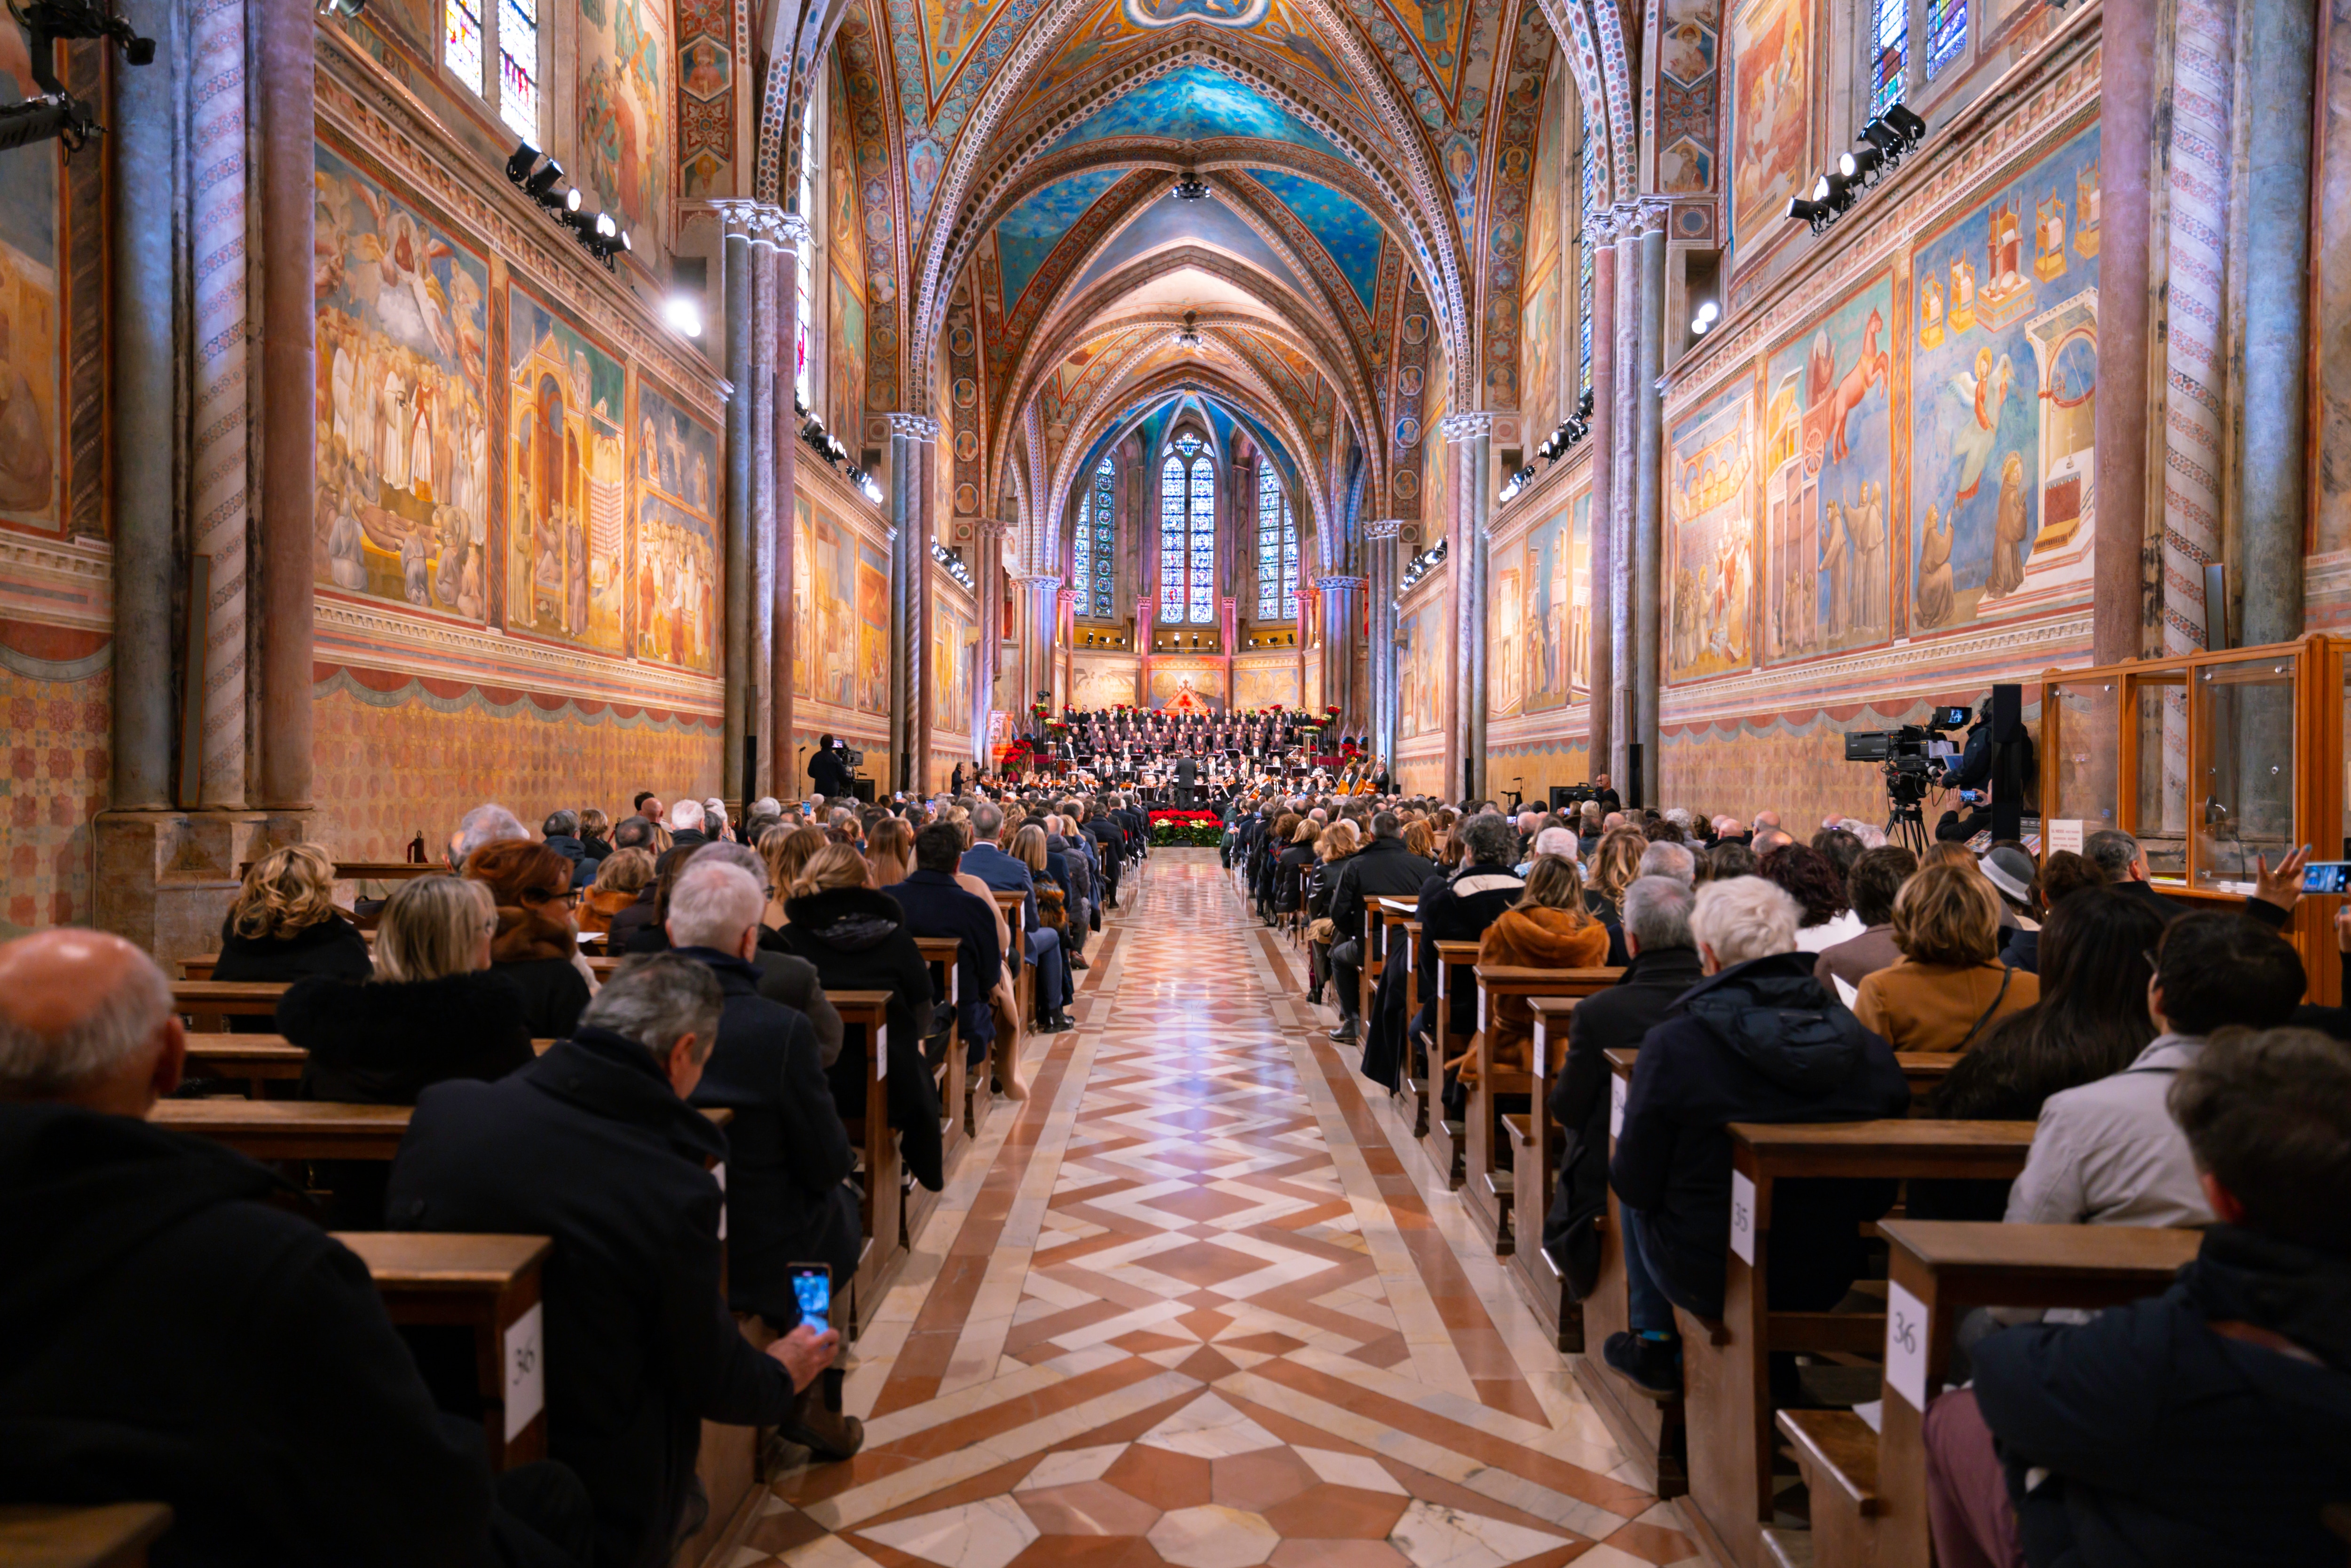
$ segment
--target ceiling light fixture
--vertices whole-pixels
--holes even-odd
[[[1211,195],[1210,187],[1192,170],[1187,168],[1182,172],[1171,191],[1176,200],[1186,202],[1196,202],[1207,199]]]

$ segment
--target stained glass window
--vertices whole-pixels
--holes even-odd
[[[1186,499],[1186,465],[1182,458],[1172,454],[1163,463],[1160,523],[1160,620],[1164,622],[1181,622],[1184,617],[1187,538]]]
[[[1196,457],[1190,466],[1188,621],[1195,624],[1210,624],[1215,619],[1215,533],[1213,467],[1207,456]]]
[[[1297,612],[1299,556],[1295,520],[1270,462],[1260,465],[1258,489],[1258,620],[1295,619]]]
[[[1965,53],[1968,33],[1968,0],[1927,0],[1926,21],[1928,38],[1927,77],[1931,80]]]
[[[1115,467],[1107,455],[1097,467],[1092,503],[1092,569],[1090,591],[1093,614],[1100,618],[1112,618],[1115,612],[1115,509],[1114,506]],[[1078,587],[1082,594],[1089,591],[1082,573]]]
[[[1870,115],[1875,118],[1903,97],[1907,66],[1907,0],[1868,0],[1871,29],[1871,68]]]
[[[1578,395],[1592,389],[1593,298],[1594,251],[1593,236],[1585,230],[1579,250],[1578,326],[1579,351]],[[1599,142],[1585,127],[1581,143],[1580,179],[1583,214],[1591,214],[1596,207],[1598,199]]]
[[[538,51],[538,0],[497,0],[497,47],[500,68],[498,107],[502,120],[520,136],[536,143],[539,136]]]
[[[484,78],[484,28],[475,0],[444,0],[444,63],[448,70],[478,96],[486,96],[487,86]]]

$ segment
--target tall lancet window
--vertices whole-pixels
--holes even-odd
[[[1294,619],[1297,614],[1299,556],[1295,519],[1270,459],[1259,466],[1258,492],[1258,620]]]
[[[1164,623],[1212,624],[1215,619],[1215,484],[1213,466],[1199,437],[1187,433],[1177,437],[1162,465],[1160,535],[1161,560],[1159,620]]]
[[[1081,573],[1076,588],[1091,603],[1093,616],[1105,619],[1113,618],[1116,576],[1114,491],[1116,473],[1113,460],[1106,455],[1096,468],[1090,505],[1091,525],[1081,532],[1090,533],[1091,574]]]
[[[540,0],[442,0],[443,65],[446,72],[485,104],[520,139],[537,145],[541,140]]]
[[[1902,98],[1907,76],[1908,10],[1907,0],[1868,0],[1872,46],[1870,97],[1870,113],[1874,118]]]

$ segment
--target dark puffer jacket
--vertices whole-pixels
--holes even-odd
[[[786,924],[779,934],[786,949],[814,964],[826,991],[885,991],[892,995],[886,1015],[890,1124],[899,1133],[901,1152],[907,1167],[925,1187],[936,1191],[944,1186],[941,1110],[936,1085],[923,1051],[923,1039],[933,1032],[934,1002],[929,969],[896,902],[885,894],[864,888],[845,888],[793,897],[785,904]],[[847,1040],[827,1074],[843,1124],[859,1127],[864,1114],[870,1040],[852,1045]]]
[[[1659,1241],[1652,1263],[1660,1287],[1675,1304],[1703,1318],[1721,1315],[1730,1220],[1731,1146],[1726,1124],[1841,1122],[1900,1117],[1907,1113],[1910,1092],[1892,1050],[1813,977],[1813,955],[1792,952],[1759,958],[1726,969],[1689,989],[1643,1038],[1610,1170],[1611,1184],[1625,1204],[1641,1211]],[[1891,1181],[1791,1180],[1774,1186],[1768,1300],[1779,1311],[1825,1310],[1842,1297],[1863,1266],[1857,1226],[1885,1215],[1896,1191]]]

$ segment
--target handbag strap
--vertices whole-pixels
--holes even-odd
[[[1978,1033],[1991,1018],[2003,999],[2015,972],[2003,965],[2001,983],[1993,999],[1980,1015],[1954,1051],[1965,1051],[1973,1040]]]

